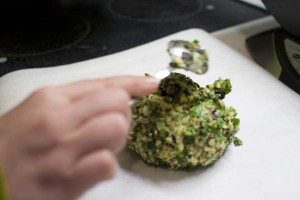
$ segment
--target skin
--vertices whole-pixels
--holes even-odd
[[[124,147],[131,123],[131,113],[128,104],[132,97],[139,97],[154,92],[158,87],[159,81],[153,78],[145,77],[115,77],[111,78],[77,82],[61,86],[43,88],[33,93],[21,104],[0,118],[0,161],[4,172],[8,194],[11,200],[49,200],[68,200],[77,198],[86,191],[100,182],[109,179],[114,176],[117,163],[115,155]]]

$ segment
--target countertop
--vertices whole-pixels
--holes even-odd
[[[211,33],[211,35],[212,35],[223,42],[248,59],[254,62],[253,58],[251,56],[248,51],[245,43],[246,39],[250,37],[258,34],[275,28],[280,26],[276,20],[272,16],[268,16],[263,18],[235,26],[224,29]],[[249,4],[265,9],[265,7],[261,0],[239,0]],[[279,77],[275,74],[271,74],[273,75],[277,78]]]
[[[245,44],[245,40],[249,37],[257,34],[271,29],[280,26],[276,20],[271,16],[245,23],[240,25],[231,27],[217,31],[212,33],[212,35],[226,44],[237,51],[244,56],[251,60],[252,60],[252,58],[248,52],[248,51]]]
[[[249,54],[245,44],[245,40],[250,37],[257,34],[271,29],[280,26],[276,20],[271,16],[252,21],[239,25],[220,30],[212,33],[212,35],[226,44],[237,51],[248,59],[253,60],[250,54]],[[265,9],[265,7],[261,0],[241,0],[239,1],[245,2],[252,5],[260,7]]]
[[[246,39],[250,37],[258,34],[275,28],[280,26],[276,20],[271,16],[269,16],[256,20],[252,21],[242,24],[217,31],[211,33],[214,37],[220,40],[239,53],[248,59],[254,62],[254,61],[251,55],[250,55],[246,46]],[[264,5],[261,0],[240,0],[240,1],[259,7],[263,9],[266,9]],[[277,78],[279,76],[275,74],[271,74]]]

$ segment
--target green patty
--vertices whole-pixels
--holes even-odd
[[[207,72],[208,70],[208,56],[206,50],[202,49],[200,45],[198,40],[191,41],[177,40],[173,40],[169,42],[168,47],[168,52],[172,59],[170,66],[174,67],[175,68],[182,68],[186,70],[191,71],[197,74],[203,74]],[[178,57],[178,52],[175,56],[173,50],[177,48],[179,48],[184,51],[181,56]]]
[[[224,80],[220,79],[205,87],[201,87],[189,78],[179,73],[170,73],[172,74],[163,80],[159,89],[156,93],[144,97],[140,99],[132,105],[133,118],[132,127],[129,138],[129,148],[138,153],[144,161],[152,165],[161,166],[166,166],[171,169],[190,168],[198,166],[206,166],[213,163],[223,154],[225,150],[234,140],[235,145],[240,145],[241,141],[234,137],[239,128],[239,119],[235,117],[237,114],[234,108],[231,107],[227,108],[222,100],[231,90],[231,84],[228,79]]]

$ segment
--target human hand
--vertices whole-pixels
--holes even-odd
[[[87,190],[102,181],[111,178],[115,172],[116,162],[115,155],[125,144],[128,131],[130,127],[131,113],[128,104],[131,98],[146,95],[155,91],[159,83],[156,79],[147,77],[116,77],[104,79],[78,82],[62,86],[43,88],[34,93],[26,100],[14,109],[0,118],[0,162],[3,167],[9,196],[11,200],[49,200],[68,200],[77,198]]]

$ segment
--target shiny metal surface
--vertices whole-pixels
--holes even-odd
[[[300,37],[300,21],[298,20],[300,16],[299,12],[300,8],[300,1],[298,0],[262,0],[262,1],[265,5],[267,9],[276,19],[282,26],[288,32],[296,37]]]
[[[282,68],[276,55],[276,52],[274,44],[274,33],[272,32],[266,32],[260,35],[247,39],[247,46],[250,53],[254,60],[261,66],[277,78],[279,79],[280,75],[282,71]]]

